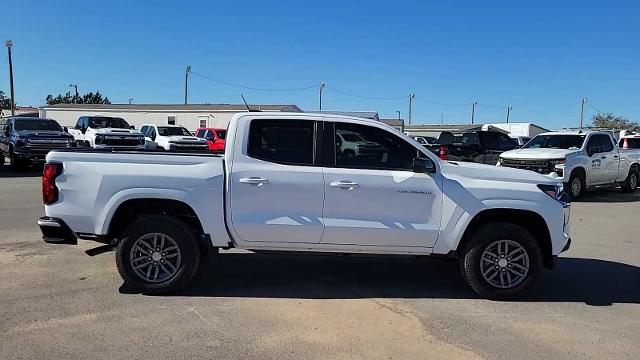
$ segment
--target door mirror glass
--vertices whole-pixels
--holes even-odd
[[[416,173],[434,173],[435,171],[435,166],[434,162],[430,159],[426,158],[415,158],[413,161],[413,171]]]

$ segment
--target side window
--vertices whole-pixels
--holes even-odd
[[[170,115],[168,116],[167,117],[167,121],[168,125],[175,125],[176,121],[176,116]]]
[[[74,128],[77,130],[80,130],[82,126],[83,117],[80,117],[77,122]]]
[[[284,120],[256,119],[251,121],[249,134],[248,155],[255,158],[282,164],[299,165],[313,165],[314,161],[314,121],[296,120]]]
[[[498,137],[499,143],[498,141],[499,150],[506,151],[514,149],[517,145],[513,139],[504,134],[499,134]]]
[[[598,136],[600,139],[600,143],[602,151],[603,152],[609,152],[613,151],[613,145],[611,139],[608,137],[610,136],[602,135],[598,135]]]
[[[591,152],[593,148],[594,153],[595,152],[601,152],[601,145],[597,135],[594,135],[589,138],[587,145],[587,150]]]
[[[149,127],[145,125],[141,127],[140,132],[146,137],[148,137],[148,129]]]
[[[498,137],[496,133],[488,132],[486,133],[481,133],[481,137],[483,144],[483,145],[486,149],[487,150],[500,150],[499,145]]]
[[[156,134],[156,132],[155,127],[151,126],[153,127],[149,127],[148,134],[149,134],[148,137],[149,137],[154,140],[155,140]]]
[[[215,137],[214,132],[209,130],[210,131],[207,131],[205,136],[207,140],[215,141]]]
[[[382,129],[365,125],[335,122],[336,142],[336,167],[393,170],[413,170],[413,160],[418,156],[418,150],[410,144],[393,134]]]
[[[196,134],[196,137],[200,138],[204,138],[205,136],[205,132],[207,132],[203,129],[199,129]]]

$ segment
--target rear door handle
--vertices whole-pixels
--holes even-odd
[[[358,183],[350,181],[346,181],[342,180],[344,181],[338,181],[330,182],[330,186],[335,187],[341,188],[349,190],[352,190],[359,187],[360,186]]]
[[[269,182],[268,179],[257,177],[249,177],[247,178],[240,178],[239,181],[240,183],[254,185],[260,186]]]

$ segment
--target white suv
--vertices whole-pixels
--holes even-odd
[[[173,125],[165,125],[145,124],[141,127],[141,131],[145,138],[146,148],[149,150],[163,149],[167,151],[187,151],[204,152],[208,151],[208,143],[206,139],[202,139],[194,136],[183,126]]]

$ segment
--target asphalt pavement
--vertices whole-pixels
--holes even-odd
[[[241,251],[225,251],[202,268],[193,285],[173,296],[151,296],[128,293],[116,270],[113,252],[90,257],[83,252],[97,245],[84,241],[78,246],[47,245],[42,241],[35,221],[43,214],[38,171],[13,173],[6,167],[0,169],[0,359],[45,359],[68,358],[117,359],[202,358],[229,359],[475,359],[640,359],[640,194],[628,195],[616,190],[591,192],[572,206],[573,247],[558,260],[555,271],[544,270],[528,296],[512,303],[482,300],[463,283],[455,263],[442,260],[397,258],[302,255],[264,255]]]

